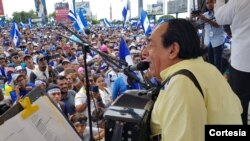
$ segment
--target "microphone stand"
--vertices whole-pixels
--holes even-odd
[[[94,141],[93,136],[92,124],[91,107],[91,102],[90,89],[90,85],[88,76],[87,57],[87,53],[90,52],[90,46],[88,44],[80,43],[66,36],[59,34],[60,35],[64,37],[80,44],[82,48],[82,51],[84,55],[84,68],[86,84],[86,88],[84,89],[86,89],[87,101],[88,111],[89,125],[90,137],[90,141]],[[72,31],[62,24],[61,24],[63,28],[67,29],[69,31],[78,38],[80,39],[78,35]]]
[[[81,45],[83,54],[84,54],[84,69],[86,82],[86,86],[85,90],[86,88],[87,102],[88,107],[89,123],[90,137],[90,141],[94,141],[93,138],[92,123],[91,108],[90,90],[90,87],[88,75],[87,58],[87,52],[91,51],[89,50],[89,46],[85,45]]]
[[[97,53],[105,60],[111,64],[112,64],[118,68],[121,69],[123,69],[125,76],[126,75],[130,78],[132,78],[135,82],[139,83],[144,87],[147,89],[150,89],[151,86],[148,84],[143,83],[138,77],[127,69],[125,68],[124,70],[123,67],[119,65],[120,64],[126,67],[128,66],[127,62],[116,58],[100,51],[92,47],[77,34],[61,23],[60,24],[61,26],[72,34],[76,36],[77,38],[81,40],[81,42],[74,40],[68,37],[57,32],[56,33],[63,37],[68,39],[81,45],[82,46],[82,50],[84,53],[84,61],[86,61],[87,51],[89,51],[91,50]],[[87,76],[88,76],[86,72],[85,73],[87,85],[87,89],[86,90],[88,94],[89,92],[89,84]],[[85,71],[87,71],[87,62],[85,65]],[[117,63],[118,62],[118,65]]]

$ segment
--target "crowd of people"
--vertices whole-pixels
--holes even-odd
[[[238,3],[233,5],[234,0],[225,5],[218,2],[217,8],[221,13],[214,12],[215,0],[205,0],[209,12],[199,15],[191,15],[198,17],[200,21],[205,23],[205,45],[208,50],[208,55],[204,56],[197,31],[191,22],[183,19],[172,19],[157,26],[149,37],[145,37],[142,30],[138,30],[130,28],[123,30],[121,35],[121,28],[110,28],[102,26],[91,26],[89,35],[78,33],[91,47],[99,51],[108,55],[119,59],[119,48],[121,37],[124,38],[130,53],[135,64],[143,60],[150,62],[150,68],[146,74],[149,79],[158,86],[162,83],[162,88],[152,110],[150,123],[153,140],[204,140],[204,125],[209,124],[243,124],[247,124],[247,112],[249,104],[249,93],[247,85],[249,80],[249,67],[246,65],[249,60],[247,60],[247,39],[242,46],[242,49],[237,49],[243,39],[239,37],[242,33],[237,30],[239,22],[225,18],[234,16],[223,14],[222,9],[228,10],[230,5],[237,6],[235,11],[240,11]],[[97,140],[102,139],[104,140],[105,130],[103,115],[104,111],[125,91],[129,89],[145,89],[141,85],[136,83],[126,76],[122,72],[118,70],[97,52],[91,50],[86,53],[86,64],[84,64],[85,53],[81,45],[63,37],[58,34],[59,33],[72,39],[78,41],[77,37],[59,26],[27,29],[20,29],[22,37],[19,47],[14,47],[9,35],[9,29],[2,29],[0,41],[1,45],[0,50],[0,109],[0,114],[2,114],[30,92],[34,87],[39,87],[44,90],[65,116],[69,118],[79,134],[87,141],[90,137],[88,122],[91,115],[92,121],[93,138]],[[232,24],[232,35],[228,35],[229,38],[233,37],[231,65],[228,66],[230,74],[228,78],[230,83],[222,76],[226,69],[222,69],[222,56],[226,35],[222,26],[224,24]],[[172,75],[183,69],[189,70],[198,81],[198,85],[183,75]],[[89,80],[91,101],[90,105],[92,114],[88,116],[88,107],[86,91],[86,77]],[[240,58],[234,57],[240,53],[244,54]],[[67,27],[73,30],[70,23]],[[85,71],[88,71],[88,76],[85,76]],[[119,61],[113,60],[119,65]],[[84,69],[87,64],[87,70]],[[168,81],[165,85],[166,78]]]
[[[84,51],[82,46],[71,40],[63,37],[57,33],[67,36],[75,40],[80,40],[66,30],[59,26],[51,27],[19,29],[22,37],[19,47],[14,47],[11,39],[9,35],[9,29],[2,29],[2,36],[0,39],[1,44],[0,60],[1,90],[4,97],[0,100],[5,106],[1,114],[29,93],[35,86],[45,90],[48,95],[58,106],[67,117],[79,117],[75,114],[81,113],[81,119],[88,119],[87,107],[86,84],[86,80],[84,64]],[[87,54],[86,59],[91,98],[91,113],[95,115],[93,124],[95,128],[102,124],[103,120],[102,115],[104,110],[108,108],[116,98],[129,88],[133,88],[133,83],[128,84],[126,76],[116,68],[112,67],[101,55],[91,49]],[[119,57],[119,43],[121,39],[121,34],[119,29],[110,28],[99,26],[92,26],[90,35],[78,33],[80,37],[89,43],[91,47],[118,59]],[[125,31],[123,36],[130,51],[134,64],[140,62],[143,58],[141,52],[146,44],[146,37],[143,36],[143,30],[138,31],[130,29]],[[66,26],[73,31],[71,24]],[[120,79],[125,80],[121,83]],[[101,130],[98,131],[103,131],[103,124]],[[116,61],[115,63],[120,64]]]

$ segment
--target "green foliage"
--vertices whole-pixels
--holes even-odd
[[[49,14],[48,18],[50,19],[53,18],[55,19],[56,17],[56,15],[54,11],[53,13]]]
[[[31,10],[28,12],[23,11],[19,12],[14,12],[12,16],[13,16],[13,20],[15,20],[18,24],[21,20],[23,23],[28,23],[28,19],[31,18],[32,19],[37,18],[37,15],[35,11]]]
[[[93,25],[98,24],[100,24],[100,21],[93,19],[91,20]]]
[[[97,20],[100,22],[98,23],[102,23],[104,19],[103,17],[102,19]]]

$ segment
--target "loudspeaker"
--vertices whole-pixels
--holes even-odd
[[[129,90],[124,92],[124,94],[117,98],[117,100],[108,108],[104,114],[105,124],[105,140],[110,141],[148,141],[150,133],[149,128],[150,116],[153,105],[154,102],[152,101],[150,96],[146,95],[140,96],[141,93],[145,93],[145,91],[133,90]]]

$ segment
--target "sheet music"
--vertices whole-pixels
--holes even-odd
[[[47,96],[42,96],[36,100],[33,104],[38,104],[39,106],[39,110],[26,119],[22,119],[20,113],[8,120],[2,125],[0,125],[0,141],[81,141],[81,138],[80,138],[72,127],[59,111],[51,102]]]

